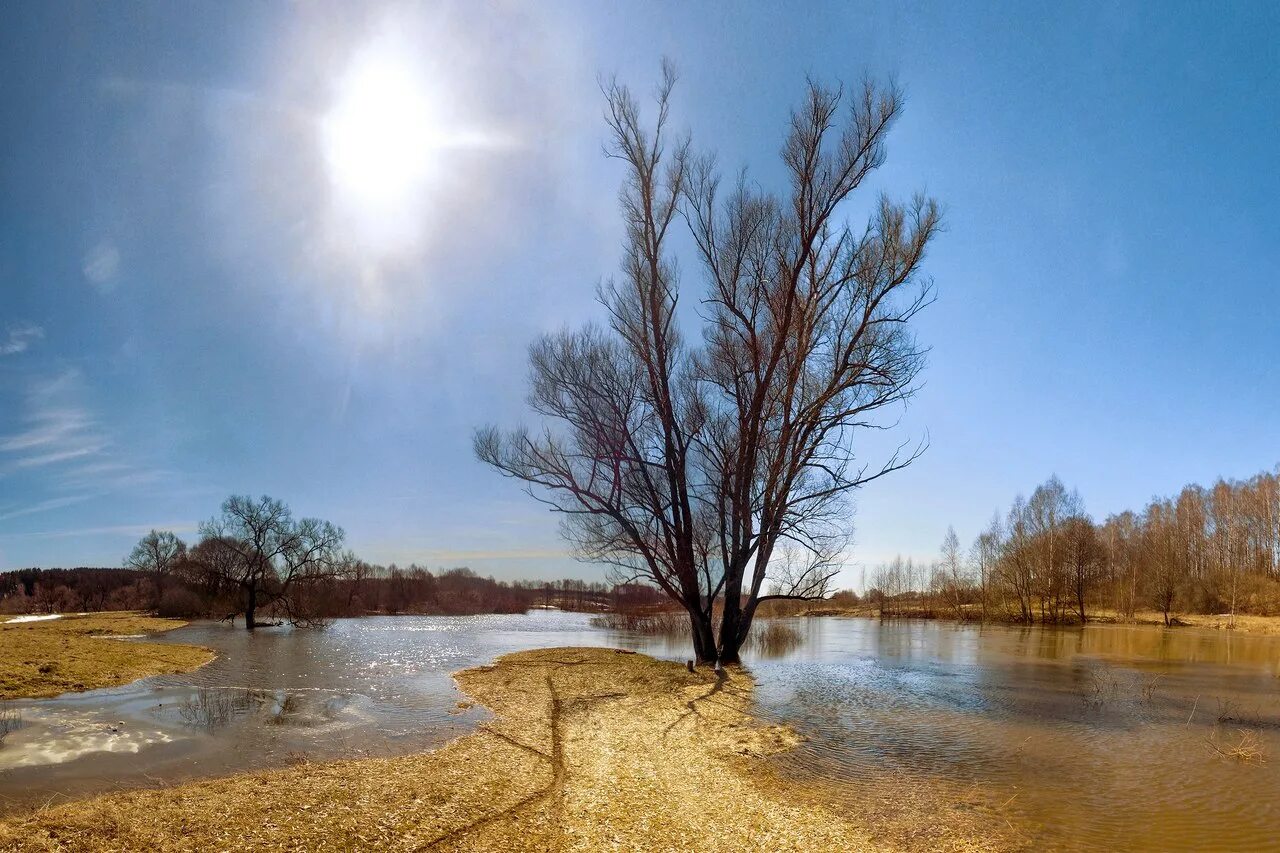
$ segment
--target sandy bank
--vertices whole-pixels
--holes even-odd
[[[152,675],[183,672],[198,668],[215,657],[209,650],[193,646],[134,642],[105,642],[103,638],[158,633],[186,625],[183,621],[155,618],[129,613],[101,613],[81,616],[67,615],[57,619],[0,623],[0,700],[55,696],[63,693],[115,686]]]
[[[496,714],[494,721],[434,752],[397,758],[310,764],[162,789],[110,795],[41,811],[25,819],[0,824],[0,850],[544,850],[548,851],[649,850],[880,850],[844,813],[799,798],[762,768],[760,757],[792,746],[796,737],[787,729],[760,725],[747,714],[753,681],[738,671],[721,678],[639,655],[599,649],[550,649],[507,655],[491,666],[464,671],[456,677],[462,689]]]

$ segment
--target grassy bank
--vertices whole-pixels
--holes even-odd
[[[639,655],[601,649],[551,649],[514,654],[456,676],[462,689],[497,714],[491,723],[435,752],[392,759],[365,759],[294,767],[154,790],[115,794],[44,810],[24,819],[0,824],[0,850],[91,850],[292,849],[296,850],[403,849],[466,850],[881,850],[845,813],[802,798],[768,771],[760,757],[792,747],[796,738],[788,729],[757,724],[748,714],[752,680],[737,670],[722,678]]]
[[[151,675],[189,671],[211,661],[213,652],[194,646],[118,641],[110,638],[163,632],[187,624],[176,620],[154,618],[130,613],[100,613],[84,616],[65,616],[54,620],[0,624],[0,700],[48,697],[71,691],[80,691],[119,685]]]
[[[1269,635],[1280,635],[1280,616],[1264,616],[1237,614],[1233,620],[1230,614],[1203,614],[1173,613],[1171,617],[1173,629],[1186,627],[1237,631],[1241,633]],[[966,605],[959,620],[948,610],[905,607],[885,618],[914,619],[925,619],[976,624],[982,620],[978,608]],[[1088,623],[1093,624],[1124,624],[1164,626],[1163,615],[1156,611],[1136,611],[1132,618],[1115,610],[1101,609],[1088,612]],[[801,610],[791,615],[799,617],[842,617],[881,618],[879,611],[873,606],[860,605],[856,607],[835,608],[823,607]],[[987,622],[992,624],[1017,626],[1023,624],[1012,617],[1003,617],[999,614],[989,614]],[[1056,624],[1062,626],[1080,625],[1077,617],[1069,616],[1067,621]]]

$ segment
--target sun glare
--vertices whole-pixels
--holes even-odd
[[[365,233],[355,236],[390,247],[411,235],[420,224],[423,197],[429,189],[440,132],[441,113],[425,74],[405,57],[373,46],[357,54],[339,81],[334,102],[322,122],[322,146],[335,198],[348,225]]]

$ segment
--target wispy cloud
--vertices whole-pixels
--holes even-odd
[[[119,250],[112,242],[105,240],[98,243],[85,254],[82,265],[82,271],[86,279],[102,294],[109,293],[115,289],[121,258]]]
[[[0,452],[6,453],[8,462],[20,468],[40,467],[85,457],[100,452],[108,443],[90,413],[77,400],[81,378],[78,371],[68,370],[51,379],[35,381],[28,389],[22,431],[0,438]]]
[[[44,338],[44,328],[31,323],[19,323],[10,325],[0,334],[0,356],[5,356],[19,354],[29,349],[31,345]]]
[[[134,464],[115,447],[109,432],[86,403],[83,378],[78,370],[68,369],[55,376],[34,381],[27,388],[18,430],[7,435],[0,435],[0,474],[22,474],[38,478],[50,497],[20,506],[0,506],[0,521],[54,509],[85,501],[93,497],[152,482],[161,477],[161,472]]]
[[[42,539],[56,539],[105,536],[144,536],[152,530],[167,530],[181,535],[195,533],[198,529],[198,525],[188,522],[176,523],[142,523],[76,528],[57,530],[32,531],[13,533],[0,533],[0,539],[19,539],[23,538]]]
[[[10,509],[0,509],[0,521],[38,513],[80,503],[89,499],[92,495],[70,495],[51,499]]]
[[[461,563],[478,560],[541,560],[554,559],[569,560],[572,556],[564,549],[531,549],[486,549],[471,550],[429,549],[418,552],[420,560],[433,563]]]

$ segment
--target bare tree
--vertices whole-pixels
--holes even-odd
[[[1162,613],[1164,625],[1172,625],[1171,614],[1183,574],[1174,511],[1170,501],[1154,501],[1148,508],[1143,518],[1142,535],[1142,558],[1148,594],[1154,606]]]
[[[854,233],[840,218],[842,204],[885,159],[885,137],[903,105],[900,91],[867,83],[851,96],[811,82],[803,104],[793,112],[782,156],[791,183],[785,195],[770,194],[741,178],[723,195],[714,157],[693,155],[687,138],[672,139],[667,129],[674,73],[665,65],[654,129],[645,128],[632,93],[614,82],[605,87],[611,154],[627,167],[620,203],[627,231],[621,277],[599,289],[609,325],[543,337],[531,346],[532,408],[550,422],[542,431],[481,429],[474,438],[477,455],[502,473],[525,482],[563,518],[563,529],[581,558],[611,565],[619,581],[642,579],[654,583],[689,612],[695,653],[702,661],[736,662],[759,603],[772,598],[818,598],[826,595],[847,543],[849,495],[860,486],[910,464],[924,448],[904,446],[876,464],[859,460],[854,440],[866,430],[890,426],[881,415],[911,397],[925,357],[910,331],[910,322],[932,299],[932,285],[918,270],[939,224],[938,207],[923,196],[904,206],[881,199],[865,229]],[[708,282],[700,313],[704,326],[701,345],[687,343],[678,324],[679,269],[667,246],[672,227],[683,216]],[[771,575],[775,550],[790,546],[802,555]],[[719,636],[714,633],[714,611],[720,610]]]
[[[968,585],[968,580],[961,555],[959,539],[953,526],[949,526],[941,547],[941,568],[944,576],[946,596],[954,617],[958,619],[962,617],[963,594]]]
[[[1008,514],[1006,529],[1007,533],[999,563],[999,572],[1003,582],[1015,595],[1019,609],[1018,620],[1030,624],[1033,620],[1032,604],[1035,581],[1034,554],[1035,544],[1034,533],[1029,529],[1027,504],[1024,496],[1018,495]]]
[[[1003,545],[1003,530],[997,513],[988,526],[975,540],[970,551],[970,560],[978,582],[982,622],[988,620],[988,605],[990,589]]]
[[[1068,582],[1081,624],[1087,623],[1087,601],[1100,574],[1104,563],[1104,550],[1097,529],[1090,519],[1082,515],[1076,515],[1067,519],[1063,526],[1063,541]]]
[[[173,533],[168,531],[157,531],[153,529],[139,541],[125,561],[125,566],[140,571],[150,578],[152,582],[153,608],[158,608],[162,597],[164,581],[186,555],[187,545]]]
[[[257,610],[269,607],[295,624],[313,621],[313,614],[307,612],[298,593],[308,586],[340,576],[348,564],[341,551],[344,532],[328,522],[310,518],[295,520],[286,504],[265,496],[257,500],[244,496],[232,496],[223,503],[221,515],[201,525],[200,532],[206,541],[217,543],[210,549],[215,558],[207,565],[227,583],[240,590],[247,630],[255,629]]]

